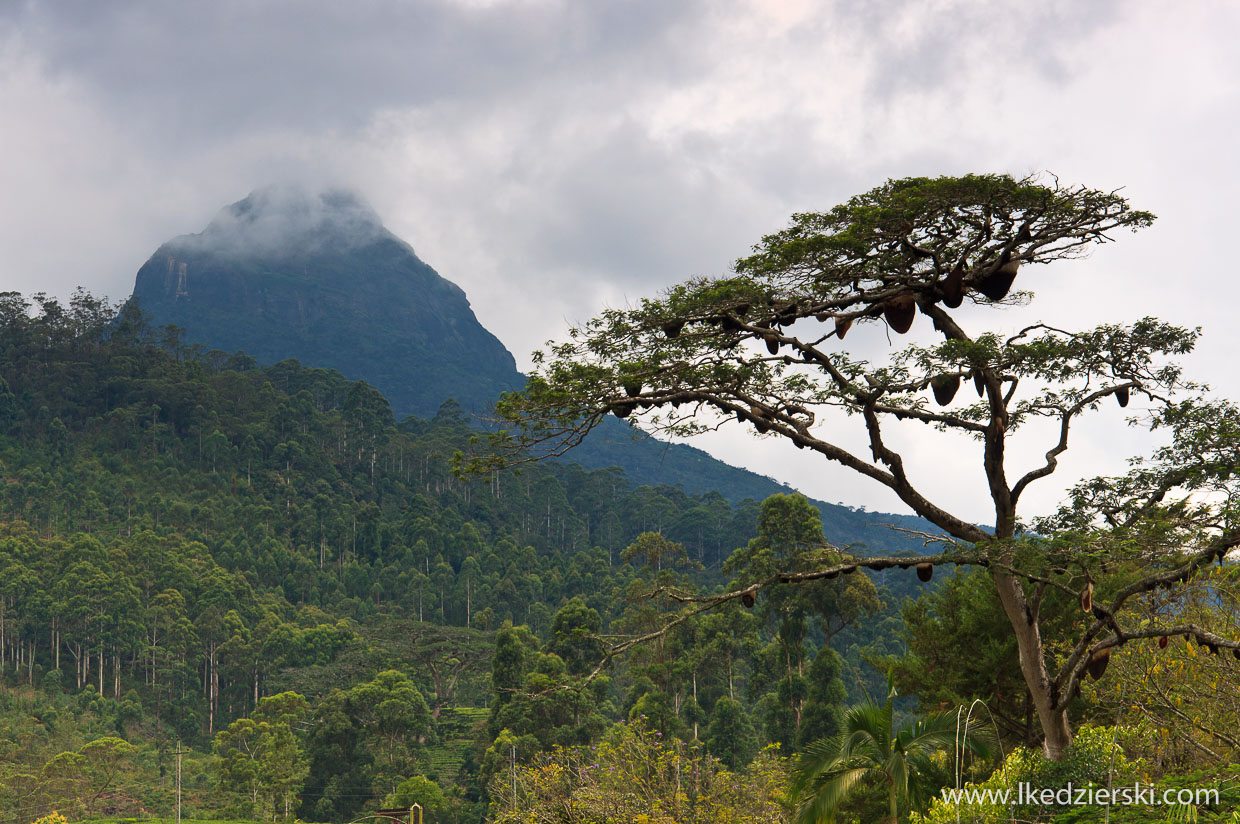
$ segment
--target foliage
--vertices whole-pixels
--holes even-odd
[[[1091,683],[1082,694],[1096,706],[1095,717],[1119,725],[1126,734],[1125,750],[1163,769],[1179,772],[1236,762],[1240,752],[1240,742],[1234,734],[1240,706],[1236,657],[1223,648],[1209,646],[1189,637],[1170,638],[1165,645],[1154,639],[1137,641],[1115,650],[1107,679]],[[1140,602],[1140,611],[1134,610],[1134,620],[1148,624],[1169,620],[1213,628],[1226,637],[1240,636],[1240,611],[1237,599],[1240,568],[1229,564],[1204,571],[1183,599],[1153,598]]]
[[[821,739],[807,746],[794,763],[792,789],[798,824],[812,824],[832,820],[847,800],[864,784],[876,781],[887,788],[887,824],[899,824],[902,809],[924,810],[938,787],[935,783],[941,773],[934,761],[950,748],[952,762],[966,751],[983,760],[988,757],[988,737],[981,726],[952,712],[935,713],[896,729],[894,704],[895,694],[894,682],[889,675],[887,700],[881,705],[872,701],[850,707],[844,714],[842,729],[837,736]]]
[[[1142,763],[1129,761],[1120,747],[1116,746],[1114,731],[1108,728],[1085,726],[1079,730],[1072,747],[1060,762],[1047,761],[1037,750],[1019,746],[1007,755],[1002,765],[984,781],[975,784],[966,782],[962,786],[966,789],[1010,791],[1015,795],[1017,784],[1022,782],[1034,788],[1053,790],[1065,788],[1070,783],[1077,788],[1131,785],[1135,781],[1146,778]],[[1047,821],[1058,812],[1063,812],[1066,808],[1031,806],[1003,806],[993,802],[957,806],[937,797],[923,817],[914,817],[913,821],[928,824],[946,824],[957,821],[958,813],[971,824],[998,824],[1012,819],[1032,821]],[[1096,817],[1098,810],[1092,809],[1087,813]]]
[[[757,738],[743,706],[739,702],[722,695],[716,702],[710,716],[706,742],[708,752],[720,761],[723,766],[733,772],[739,772],[747,766],[757,752]]]
[[[216,736],[214,749],[219,759],[219,784],[221,789],[239,795],[242,799],[237,810],[242,814],[273,820],[291,820],[295,801],[307,774],[307,764],[292,725],[306,714],[308,707],[303,697],[295,693],[283,693],[262,699],[249,717],[236,720]]]
[[[790,752],[808,735],[830,735],[835,732],[830,710],[825,705],[843,703],[844,695],[836,660],[828,649],[817,669],[818,682],[806,679],[806,644],[816,629],[828,645],[833,636],[850,625],[875,614],[882,606],[873,583],[867,576],[852,575],[833,580],[821,579],[799,584],[769,586],[756,612],[774,628],[775,646],[767,655],[773,666],[750,684],[773,687],[767,720],[767,738]],[[730,587],[737,591],[783,573],[804,573],[838,560],[839,554],[824,544],[820,516],[803,495],[774,495],[763,502],[758,520],[758,535],[729,558],[723,570],[737,574]],[[803,732],[803,723],[811,690],[818,706],[810,733]]]
[[[938,530],[944,552],[921,560],[923,575],[948,562],[986,567],[1018,658],[1004,669],[1019,670],[1048,757],[1059,758],[1073,739],[1069,713],[1086,672],[1101,670],[1112,650],[1135,638],[1186,634],[1217,647],[1240,649],[1240,642],[1199,627],[1131,621],[1151,592],[1192,581],[1201,569],[1240,543],[1231,502],[1240,490],[1240,410],[1184,378],[1177,358],[1191,351],[1199,333],[1149,318],[1074,332],[1041,322],[1012,333],[986,324],[995,312],[958,311],[967,301],[979,308],[1031,300],[1029,292],[1011,292],[1018,275],[1038,265],[1078,257],[1122,231],[1142,229],[1154,220],[1116,193],[1004,175],[895,179],[827,211],[794,215],[791,227],[763,238],[728,278],[694,278],[632,308],[605,311],[535,357],[537,368],[523,391],[507,394],[496,409],[513,427],[491,436],[488,451],[465,463],[476,472],[527,461],[579,439],[609,415],[639,418],[646,427],[683,436],[716,428],[734,419],[762,436],[782,438],[887,488]],[[1123,477],[1094,479],[1076,487],[1061,511],[1026,530],[1019,504],[1026,489],[1055,473],[1077,421],[1111,399],[1124,408],[1135,395],[1148,408],[1133,421],[1167,434],[1168,444]],[[944,508],[892,434],[910,428],[955,434],[977,445],[994,515],[989,529]],[[910,565],[898,558],[821,557],[807,570],[780,568],[729,593],[680,597],[694,609],[735,598],[752,602],[760,590],[786,583],[809,584],[857,571]],[[930,320],[935,333],[866,361],[836,345],[855,327],[854,338],[881,324],[898,335],[909,332],[919,313]],[[1078,593],[1084,609],[1057,634],[1041,612],[1047,592]],[[1009,445],[1050,429],[1042,462],[1016,470]],[[784,691],[794,720],[800,687],[791,676]],[[980,398],[974,403],[956,393],[965,382],[973,382]]]
[[[626,609],[625,592],[645,571],[619,557],[621,549],[642,533],[656,531],[685,549],[683,572],[703,586],[718,585],[720,560],[753,534],[756,502],[734,507],[718,494],[690,496],[671,488],[634,487],[617,471],[553,465],[466,482],[452,476],[449,459],[473,434],[449,406],[433,420],[394,421],[384,399],[364,384],[289,361],[260,370],[251,358],[185,347],[175,329],[151,329],[132,305],[118,310],[81,292],[67,306],[40,294],[32,303],[9,292],[0,297],[0,478],[0,689],[34,689],[42,710],[0,705],[0,723],[14,725],[13,744],[0,743],[0,804],[38,796],[44,765],[54,761],[62,784],[79,746],[115,734],[139,746],[132,777],[104,797],[117,811],[170,810],[171,752],[178,737],[200,753],[184,760],[191,803],[209,811],[214,787],[201,754],[217,734],[253,714],[264,697],[288,690],[305,695],[312,711],[297,735],[310,764],[299,815],[337,821],[426,767],[426,748],[455,704],[488,704],[491,633],[506,620],[525,621],[540,637],[515,686],[556,685],[597,663],[599,636]],[[537,732],[537,746],[593,740],[620,712],[605,678],[575,696],[560,690],[521,704],[510,723]],[[413,737],[362,711],[350,692],[392,668],[404,671],[426,705]],[[471,786],[490,735],[475,754],[454,753],[463,786]],[[733,642],[726,656],[736,691],[743,690],[748,654]],[[711,663],[699,669],[712,703],[722,688]],[[706,715],[681,702],[686,724]]]
[[[377,674],[374,678],[347,691],[336,690],[326,696],[316,709],[307,743],[309,760],[306,790],[302,797],[302,817],[337,820],[353,817],[363,806],[368,797],[380,798],[393,791],[405,777],[428,767],[425,748],[433,733],[432,717],[424,698],[406,674],[390,669]]]
[[[699,748],[663,736],[639,723],[617,725],[594,747],[559,748],[496,776],[491,785],[491,820],[498,824],[544,824],[586,821],[630,821],[642,824],[735,824],[754,821],[787,822],[782,790],[786,780],[785,763],[769,750],[762,752],[744,772],[731,772]]]
[[[447,800],[438,785],[424,776],[418,775],[406,779],[397,785],[396,789],[383,799],[383,807],[389,809],[410,808],[416,803],[422,807],[426,821],[433,822],[441,820],[447,806]]]
[[[1007,739],[1035,747],[1040,739],[1040,730],[1027,712],[1026,690],[1020,673],[1011,663],[1017,659],[1017,646],[1005,614],[993,594],[993,583],[983,571],[958,569],[939,588],[903,605],[901,633],[908,648],[903,656],[881,659],[884,664],[892,666],[903,692],[917,696],[920,708],[926,712],[940,707],[967,705],[978,698],[986,703],[987,717],[994,719]],[[1057,590],[1049,592],[1041,604],[1041,623],[1056,635],[1066,634],[1080,609],[1075,599]]]

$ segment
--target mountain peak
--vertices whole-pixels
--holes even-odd
[[[221,209],[201,234],[184,236],[178,239],[182,246],[240,258],[250,257],[275,258],[312,253],[328,248],[338,251],[362,247],[380,240],[395,240],[369,203],[357,192],[342,188],[312,190],[299,184],[273,184],[255,190],[244,198]]]
[[[156,323],[181,326],[188,340],[225,351],[243,350],[265,364],[296,357],[309,365],[333,368],[350,377],[364,379],[383,390],[397,414],[433,415],[445,399],[451,397],[473,412],[488,408],[500,392],[524,384],[510,352],[476,320],[463,291],[418,258],[410,246],[388,231],[363,197],[345,189],[316,190],[282,185],[262,188],[223,208],[202,232],[174,238],[159,248],[137,274],[134,296]]]

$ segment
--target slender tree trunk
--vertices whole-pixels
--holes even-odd
[[[1017,640],[1019,660],[1023,677],[1044,735],[1043,750],[1048,759],[1058,761],[1071,744],[1073,737],[1066,709],[1067,700],[1057,700],[1052,691],[1052,678],[1046,666],[1043,644],[1036,616],[1032,615],[1019,581],[1007,573],[994,572],[994,580],[999,597]]]

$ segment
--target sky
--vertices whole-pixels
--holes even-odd
[[[1187,372],[1240,399],[1240,380],[1231,355],[1240,339],[1233,317],[1240,287],[1228,264],[1233,217],[1227,192],[1238,176],[1233,134],[1240,118],[1239,6],[1222,2],[937,0],[864,2],[600,0],[473,0],[422,2],[387,0],[218,0],[192,3],[0,0],[0,289],[68,296],[77,285],[118,300],[129,294],[137,270],[163,240],[202,229],[222,206],[274,181],[350,187],[359,191],[424,260],[465,290],[478,317],[528,369],[532,350],[608,307],[622,307],[693,275],[725,275],[731,262],[796,212],[826,209],[889,178],[974,172],[1053,173],[1065,182],[1122,192],[1160,218],[1152,228],[1097,249],[1090,258],[1037,269],[1034,302],[997,316],[1000,329],[1038,320],[1082,327],[1152,315],[1205,331]],[[888,512],[903,508],[886,490],[786,445],[729,427],[694,444],[824,499]],[[937,501],[976,521],[988,518],[974,447],[912,429],[896,437]],[[1123,468],[1125,458],[1152,444],[1114,408],[1082,427],[1057,480],[1030,489],[1031,512],[1049,510],[1074,478]],[[1036,430],[1014,455],[1031,465],[1049,445]],[[875,358],[886,352],[886,338],[877,332],[855,344]]]

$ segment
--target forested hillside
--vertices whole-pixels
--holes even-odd
[[[356,194],[339,190],[316,192],[293,186],[270,186],[222,209],[202,232],[173,238],[161,246],[137,272],[132,299],[155,325],[177,325],[186,344],[231,352],[242,350],[263,368],[293,357],[306,366],[334,369],[351,380],[364,380],[383,394],[398,419],[410,414],[430,419],[449,398],[457,403],[472,426],[488,426],[492,407],[502,391],[518,389],[526,382],[509,350],[477,320],[463,291],[420,259],[411,247],[387,230],[377,214]],[[717,493],[733,504],[793,490],[769,478],[729,465],[692,446],[655,439],[626,422],[608,418],[565,458],[590,469],[622,468],[637,485],[672,485],[693,494]],[[919,546],[885,524],[925,529],[926,523],[908,516],[871,514],[835,504],[816,502],[826,519],[828,536],[837,543],[901,544],[912,550]]]
[[[1009,754],[1006,767],[974,760],[961,778],[1002,783],[1023,772],[1039,742],[1003,616],[988,595],[985,573],[939,576],[929,586],[901,568],[766,587],[758,599],[686,615],[677,599],[766,580],[773,570],[812,570],[840,556],[825,544],[819,511],[800,495],[730,505],[723,497],[632,485],[621,472],[542,463],[467,480],[453,474],[453,456],[476,435],[451,403],[432,419],[394,419],[384,398],[366,384],[289,362],[259,369],[251,358],[187,347],[173,329],[152,328],[132,306],[119,311],[80,292],[68,305],[7,293],[0,306],[0,821],[24,824],[57,810],[71,818],[171,816],[180,759],[184,816],[346,822],[379,805],[424,804],[431,822],[525,821],[530,810],[571,809],[606,820],[664,809],[667,821],[788,820],[792,757],[819,747],[883,692],[887,669],[903,693],[886,716],[891,729],[981,699]],[[1115,653],[1107,678],[1088,685],[1073,706],[1082,723],[1125,721],[1116,732],[1082,730],[1080,758],[1045,781],[1219,781],[1234,802],[1224,754],[1232,752],[1235,671],[1227,660],[1179,643],[1164,651],[1137,643]],[[1234,625],[1229,564],[1179,608],[1187,619],[1215,626]],[[871,822],[884,805],[883,779],[871,773],[841,807],[842,821]],[[1040,607],[1047,627],[1076,620],[1076,599],[1053,591]],[[917,780],[932,794],[954,778],[937,760],[920,765]],[[927,794],[919,802],[935,822],[952,814]],[[644,635],[651,639],[610,660],[611,645]]]
[[[173,329],[152,329],[132,305],[119,312],[81,292],[67,306],[38,295],[34,307],[10,292],[0,306],[0,531],[0,657],[8,709],[30,717],[11,723],[5,759],[7,804],[47,804],[63,789],[41,771],[57,753],[74,751],[102,729],[153,750],[130,761],[135,774],[82,805],[92,811],[158,808],[167,798],[168,753],[178,738],[200,754],[269,696],[291,690],[310,703],[280,709],[305,727],[310,752],[302,817],[341,821],[415,772],[438,778],[461,814],[484,797],[487,746],[506,728],[519,737],[524,754],[560,739],[582,743],[617,717],[655,713],[704,737],[711,710],[725,694],[757,728],[753,740],[795,739],[803,696],[780,695],[827,636],[848,628],[798,625],[794,646],[771,642],[766,622],[734,611],[711,618],[651,660],[645,651],[599,680],[576,708],[508,705],[506,692],[494,693],[491,657],[514,637],[523,651],[511,678],[572,679],[600,663],[601,642],[562,638],[645,631],[658,614],[639,593],[658,577],[708,589],[725,583],[724,560],[759,535],[759,502],[730,505],[719,495],[690,496],[670,487],[634,487],[620,471],[547,464],[466,481],[452,474],[452,457],[474,434],[450,402],[432,419],[395,421],[384,398],[366,384],[288,361],[260,370],[249,357],[188,348]],[[383,727],[353,695],[387,671],[416,696],[417,742],[370,755],[367,742]],[[802,499],[789,498],[787,517],[801,519],[801,543],[821,543],[817,512]],[[347,766],[339,758],[340,738],[322,739],[334,712],[359,734]],[[847,591],[853,617],[879,609],[879,595],[868,581]],[[227,806],[203,772],[194,788],[202,805]],[[835,672],[833,703],[844,700],[837,655],[819,662]],[[468,707],[493,708],[485,725]]]

